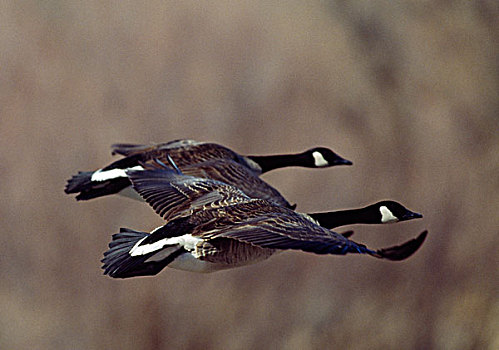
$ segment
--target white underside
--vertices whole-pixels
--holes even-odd
[[[139,246],[140,244],[145,238],[141,240],[134,246],[130,252],[132,256],[147,254],[156,250],[157,250],[157,253],[148,258],[145,262],[158,262],[167,258],[181,247],[187,250],[187,252],[176,257],[168,266],[168,267],[180,270],[203,273],[211,272],[230,267],[230,266],[203,261],[199,259],[196,253],[195,245],[202,240],[189,234],[188,234],[183,236],[164,239],[152,244]]]
[[[191,253],[185,253],[176,258],[172,263],[168,264],[168,267],[180,270],[194,272],[203,273],[207,273],[227,269],[235,267],[227,264],[220,264],[204,261],[196,257]]]
[[[91,179],[91,181],[94,181],[99,182],[108,180],[121,177],[127,177],[126,171],[129,170],[144,170],[144,168],[140,165],[125,169],[113,169],[105,171],[102,171],[102,169],[98,170],[92,174]]]
[[[199,259],[194,251],[190,251],[180,255],[173,260],[168,266],[168,267],[180,270],[201,273],[207,273],[221,270],[226,269],[233,267],[233,266],[225,264],[220,264],[204,261]],[[162,248],[158,252],[147,259],[144,263],[151,262],[157,262],[161,261],[165,259],[179,249],[180,245],[176,245]]]
[[[157,252],[144,261],[146,262],[159,262],[167,258],[181,247],[187,251],[175,258],[172,262],[168,264],[168,267],[180,270],[201,273],[207,273],[252,264],[264,260],[269,257],[262,257],[239,264],[235,264],[219,263],[201,260],[200,255],[197,251],[197,244],[203,241],[201,238],[187,234],[182,236],[166,238],[150,244],[140,244],[148,237],[145,237],[138,241],[128,253],[132,256],[138,256]]]
[[[162,249],[155,254],[144,261],[145,263],[150,262],[157,262],[161,261],[165,259],[170,255],[180,248],[179,247],[178,245],[167,247],[166,247]]]
[[[267,259],[269,257],[261,257],[244,263],[238,264],[231,264],[217,263],[206,261],[201,260],[192,253],[194,252],[190,252],[181,255],[175,259],[172,263],[168,264],[168,267],[180,270],[192,272],[203,273],[207,273],[239,267],[250,265]],[[275,253],[279,253],[282,251],[278,251]]]

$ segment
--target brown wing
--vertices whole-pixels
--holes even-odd
[[[199,210],[213,209],[244,202],[251,200],[248,196],[236,188],[221,182],[179,174],[172,170],[168,169],[154,169],[156,170],[134,171],[128,171],[128,175],[132,183],[133,187],[147,203],[151,205],[156,212],[165,219],[169,221],[178,217],[187,216]]]
[[[250,197],[264,199],[274,204],[290,208],[293,206],[273,187],[261,179],[246,167],[232,160],[211,160],[189,166],[181,167],[181,171],[186,175],[211,179],[223,182],[238,188]]]
[[[200,144],[199,142],[192,140],[184,139],[176,140],[164,143],[152,144],[147,145],[137,144],[118,143],[111,146],[112,151],[112,155],[121,154],[119,155],[128,156],[141,153],[145,154],[149,153],[153,153],[160,150],[187,149],[195,146]]]
[[[123,155],[127,157],[139,156],[142,162],[146,162],[157,159],[164,163],[168,163],[168,155],[172,158],[176,165],[180,167],[194,164],[209,160],[218,159],[226,159],[233,160],[242,164],[247,165],[245,160],[235,152],[221,145],[210,143],[203,143],[191,140],[176,140],[170,142],[150,145],[116,144],[112,145],[112,153]]]
[[[239,204],[225,209],[229,211],[223,215],[219,213],[220,220],[206,220],[204,224],[198,225],[193,234],[201,236],[213,244],[218,240],[230,239],[249,244],[260,248],[271,249],[290,249],[301,250],[318,254],[331,254],[364,253],[379,258],[398,261],[406,259],[420,248],[426,237],[427,231],[422,232],[419,236],[400,245],[378,250],[369,249],[365,245],[352,241],[341,235],[326,229],[312,222],[300,214],[287,209],[269,205],[259,209],[251,208],[255,206],[262,206],[262,201]],[[206,217],[207,212],[200,212],[196,215],[202,215]]]
[[[294,249],[323,254],[344,254],[348,252],[367,252],[366,248],[332,231],[320,227],[301,215],[289,209],[274,206],[261,201],[240,203],[230,207],[222,208],[225,212],[221,214],[219,220],[211,220],[207,218],[208,213],[200,213],[194,214],[193,222],[198,217],[202,216],[202,223],[198,225],[193,233],[209,240],[226,239],[232,239],[263,248],[278,249]]]

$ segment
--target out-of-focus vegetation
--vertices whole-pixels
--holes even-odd
[[[495,1],[260,1],[152,1],[144,2],[54,1],[5,1],[0,6],[0,177],[2,230],[0,248],[0,349],[148,349],[157,348],[252,349],[271,348],[302,349],[497,349],[499,345],[498,251],[499,239],[499,184],[498,7]],[[146,205],[124,198],[106,198],[80,203],[63,193],[64,181],[78,170],[92,170],[111,161],[109,145],[116,142],[160,142],[178,138],[215,141],[247,155],[301,151],[315,145],[327,146],[354,162],[354,166],[319,170],[286,168],[263,176],[304,212],[356,207],[388,197],[424,214],[423,220],[382,227],[355,227],[355,239],[375,248],[400,243],[428,228],[430,233],[421,250],[405,262],[392,263],[361,256],[336,257],[287,252],[256,265],[208,275],[200,275],[167,269],[154,278],[115,280],[102,275],[99,262],[112,234],[122,226],[149,231],[162,222]]]

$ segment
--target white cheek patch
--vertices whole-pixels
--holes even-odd
[[[329,164],[325,159],[321,153],[317,151],[316,151],[312,153],[312,155],[314,159],[314,165],[317,167],[325,167],[329,165]]]
[[[121,177],[127,177],[126,170],[143,170],[145,169],[141,166],[130,167],[132,168],[122,169],[113,169],[105,171],[99,170],[93,173],[91,177],[91,181],[94,181],[99,182]]]
[[[395,216],[393,214],[386,206],[380,206],[380,208],[379,209],[382,216],[381,221],[383,223],[391,223],[399,221],[399,219]]]

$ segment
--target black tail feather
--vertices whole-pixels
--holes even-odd
[[[137,231],[125,228],[121,228],[119,233],[113,235],[112,240],[109,245],[109,250],[104,253],[104,257],[101,261],[103,265],[104,274],[114,278],[126,278],[140,276],[150,276],[155,275],[186,250],[180,247],[164,259],[160,261],[154,261],[146,262],[155,252],[149,254],[137,256],[132,256],[128,253],[138,241],[150,235],[149,233]]]
[[[148,236],[148,233],[131,230],[125,228],[121,228],[119,233],[113,235],[112,240],[109,245],[109,250],[104,253],[104,257],[102,260],[103,264],[104,274],[110,275],[112,277],[121,277],[127,273],[130,266],[130,262],[134,260],[134,257],[130,256],[129,252],[136,243],[141,239]]]
[[[101,182],[91,181],[91,177],[94,172],[80,172],[69,179],[64,191],[68,194],[75,193],[79,193],[76,197],[77,200],[87,200],[104,196],[118,193],[130,185],[128,178],[120,177]]]
[[[86,172],[80,172],[67,181],[67,184],[64,191],[68,194],[72,193],[76,193],[80,192],[88,187],[91,183],[91,177],[93,173],[92,171]]]

